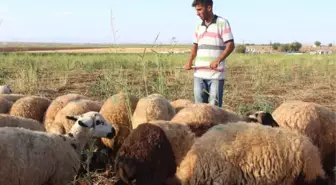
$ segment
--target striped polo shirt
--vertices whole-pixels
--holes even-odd
[[[194,36],[193,42],[198,45],[197,55],[195,59],[195,64],[196,68],[193,76],[206,79],[225,79],[225,60],[221,61],[217,68],[218,69],[210,69],[210,65],[212,61],[216,60],[222,53],[226,47],[226,43],[233,40],[233,36],[230,25],[227,19],[221,17],[216,15],[214,15],[212,22],[207,26],[204,21],[200,24],[197,25],[196,30]]]

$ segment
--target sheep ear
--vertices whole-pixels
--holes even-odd
[[[75,116],[66,116],[66,118],[70,120],[77,121],[79,119]]]
[[[88,127],[88,126],[84,124],[80,119],[78,122],[78,124],[83,127]]]

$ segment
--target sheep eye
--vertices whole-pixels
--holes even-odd
[[[99,120],[96,120],[96,125],[99,125],[104,123]]]

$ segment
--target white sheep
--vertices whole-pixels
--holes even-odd
[[[13,116],[6,114],[0,114],[0,127],[21,127],[27,129],[38,131],[46,131],[45,127],[39,122],[33,119],[21,117],[19,116]]]
[[[166,120],[168,121],[172,119],[172,118],[176,113],[174,108],[168,100],[163,96],[159,94],[152,94],[148,96],[140,99],[139,100],[135,109],[133,113],[131,121],[132,121],[132,128],[135,129],[139,125],[146,122],[156,120]]]
[[[268,185],[272,185],[317,184],[326,185],[325,173],[322,167],[320,155],[318,149],[311,141],[308,137],[286,129],[272,127],[254,123],[249,123],[240,121],[235,123],[221,124],[212,127],[207,132],[197,139],[181,163],[180,167],[175,175],[182,185],[215,184]]]
[[[70,183],[77,174],[80,167],[80,153],[88,141],[92,137],[105,137],[112,138],[114,135],[114,128],[97,112],[88,112],[78,116],[69,116],[66,118],[76,121],[70,132],[65,135],[61,135],[52,133],[28,130],[23,128],[7,127],[0,128],[0,185],[19,185],[23,184],[28,185],[64,185]]]
[[[298,100],[293,100],[284,102],[273,111],[272,115],[280,127],[288,129],[294,131],[296,131],[309,137],[312,141],[320,150],[324,168],[330,178],[335,179],[333,171],[333,167],[335,166],[335,155],[336,151],[335,147],[336,143],[336,113],[333,111],[319,104],[311,102],[306,102]]]

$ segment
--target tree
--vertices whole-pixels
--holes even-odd
[[[321,47],[321,42],[319,41],[315,41],[315,43],[314,44],[319,47],[320,45]]]
[[[239,45],[235,48],[235,52],[240,53],[245,53],[246,51],[246,46],[244,45]]]
[[[281,45],[280,43],[273,43],[272,46],[273,51],[274,50],[278,50]]]
[[[290,44],[289,47],[290,51],[297,52],[301,49],[302,45],[302,44],[298,42],[294,42]]]
[[[332,47],[332,43],[328,43],[330,44],[327,46]]]

